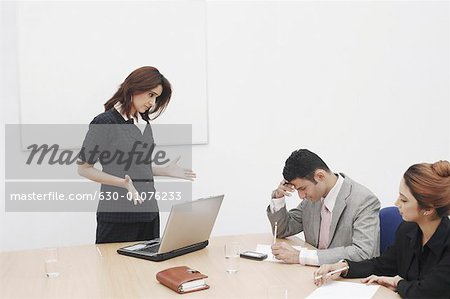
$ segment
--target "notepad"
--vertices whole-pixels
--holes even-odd
[[[196,291],[209,289],[209,285],[206,284],[205,278],[208,278],[208,276],[199,272],[198,270],[192,269],[187,266],[178,266],[176,267],[172,267],[161,271],[156,274],[156,279],[162,284],[176,292],[182,294]]]
[[[379,285],[368,285],[357,283],[337,281],[332,281],[328,283],[319,287],[312,293],[306,299],[331,298],[347,298],[345,299],[354,298],[362,299],[367,298],[372,298],[377,290],[379,289]]]
[[[272,253],[271,246],[273,245],[261,244],[257,244],[256,250],[255,251],[257,252],[264,253],[268,255],[267,259],[263,260],[266,261],[272,262],[285,263],[281,260],[279,260],[274,257]],[[298,250],[306,249],[306,248],[299,246],[294,246],[292,247]]]

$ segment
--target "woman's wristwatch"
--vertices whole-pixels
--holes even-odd
[[[344,270],[346,271],[342,271],[340,275],[342,277],[346,277],[348,270]],[[340,263],[345,263],[347,267],[349,267],[348,262],[344,259],[343,259],[338,262]]]
[[[403,280],[403,278],[398,275],[397,275],[394,277],[395,281],[395,286],[398,290],[398,285],[401,280]]]

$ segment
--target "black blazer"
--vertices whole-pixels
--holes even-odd
[[[84,162],[95,164],[98,160],[102,167],[103,171],[112,175],[123,178],[127,175],[131,177],[137,190],[145,200],[143,204],[135,205],[127,197],[127,189],[101,184],[101,191],[104,199],[99,201],[97,213],[97,220],[114,223],[147,222],[153,221],[158,214],[158,206],[152,194],[155,192],[151,164],[151,155],[154,148],[154,142],[151,127],[148,123],[143,133],[133,124],[127,123],[116,109],[113,108],[93,118],[86,135],[79,158]]]
[[[349,265],[349,269],[346,277],[351,278],[366,277],[373,274],[381,276],[393,276],[398,275],[405,279],[399,282],[398,287],[398,292],[401,297],[406,298],[450,298],[450,221],[448,217],[443,217],[441,222],[436,231],[427,243],[422,248],[421,244],[422,240],[422,233],[417,224],[413,222],[403,222],[399,227],[396,233],[396,239],[394,245],[389,247],[385,253],[380,257],[360,262],[355,262],[347,261]]]

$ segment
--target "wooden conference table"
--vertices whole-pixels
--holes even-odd
[[[58,265],[60,276],[56,278],[46,278],[44,272],[44,250],[0,252],[0,298],[146,298],[267,298],[268,294],[278,288],[287,290],[288,298],[304,298],[316,289],[312,278],[315,267],[240,259],[240,269],[238,273],[230,274],[225,272],[224,244],[233,241],[239,242],[242,250],[254,250],[257,244],[271,244],[272,238],[271,234],[253,234],[249,235],[213,237],[205,249],[162,262],[153,262],[116,254],[117,249],[131,243],[121,243],[64,247],[58,249]],[[155,277],[157,272],[166,268],[181,265],[189,266],[209,276],[207,281],[210,286],[209,290],[180,295],[158,283]],[[400,298],[397,294],[381,286],[373,298]],[[312,247],[295,237],[288,240],[289,244]],[[360,280],[348,279],[354,283]]]

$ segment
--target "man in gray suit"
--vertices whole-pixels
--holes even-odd
[[[293,152],[286,161],[283,173],[284,179],[272,194],[272,200],[266,211],[273,229],[277,226],[277,238],[284,238],[304,231],[305,241],[319,250],[303,250],[299,251],[284,242],[277,242],[272,247],[272,252],[276,258],[288,263],[296,263],[312,265],[319,265],[337,262],[342,259],[357,261],[368,259],[379,255],[379,216],[380,202],[370,190],[341,173],[337,174],[333,173],[319,156],[306,149],[301,149]],[[285,196],[290,196],[295,189],[303,200],[294,210],[286,211]]]

